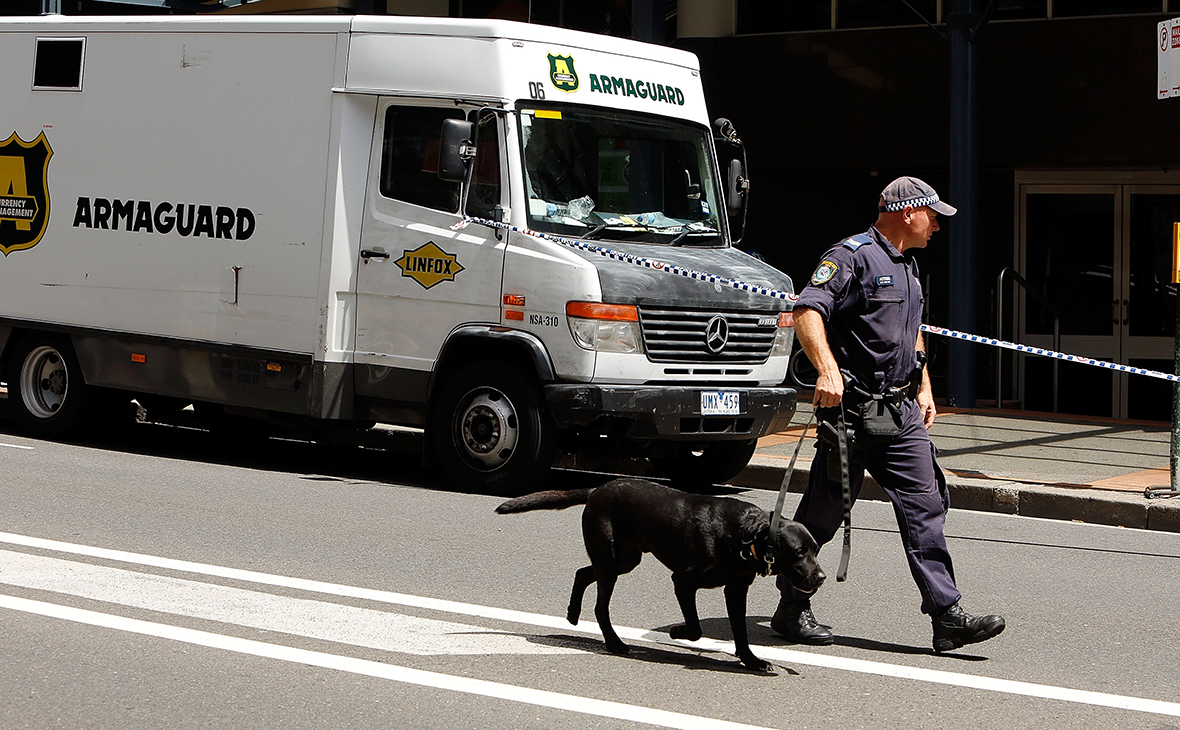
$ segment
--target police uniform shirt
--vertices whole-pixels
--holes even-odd
[[[918,267],[912,256],[900,254],[876,228],[872,227],[865,233],[847,238],[826,252],[794,307],[816,310],[825,320],[828,341],[839,367],[863,389],[874,392],[905,385],[916,364],[915,350],[924,302],[918,276]]]

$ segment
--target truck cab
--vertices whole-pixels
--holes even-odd
[[[431,108],[406,108],[404,97],[378,101],[379,145],[374,145],[363,242],[371,257],[362,260],[358,284],[358,364],[366,342],[390,342],[390,350],[370,359],[378,383],[387,358],[435,360],[428,430],[435,456],[455,479],[483,484],[534,482],[559,448],[647,458],[660,473],[678,480],[710,483],[731,478],[749,461],[759,436],[786,428],[795,409],[795,391],[782,386],[793,339],[790,278],[734,246],[745,212],[744,155],[732,129],[715,133],[706,116],[695,56],[670,49],[552,29],[497,24],[477,66],[489,75],[481,90],[497,89],[494,98],[475,100],[460,94]],[[421,318],[442,317],[427,348],[416,334],[424,320],[377,301],[421,297]],[[422,130],[440,129],[437,138],[411,143],[397,137],[397,124],[412,114],[422,118]],[[411,173],[400,196],[376,184],[401,163]],[[437,146],[443,158],[397,162],[397,153],[413,148],[430,157]],[[424,230],[422,207],[440,210]],[[466,284],[457,288],[442,280],[452,273]],[[418,200],[412,213],[405,198]]]

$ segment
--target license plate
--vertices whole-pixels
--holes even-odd
[[[705,416],[712,415],[740,415],[740,392],[734,391],[702,391],[701,396],[701,415]]]

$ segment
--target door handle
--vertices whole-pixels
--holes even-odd
[[[362,249],[360,253],[361,258],[366,260],[373,258],[386,259],[390,258],[390,254],[386,252],[366,249]]]

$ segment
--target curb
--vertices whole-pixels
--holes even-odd
[[[1092,488],[1074,488],[987,479],[976,479],[961,477],[948,473],[947,480],[952,508],[1170,532],[1180,532],[1180,501],[1170,499],[1148,500],[1141,494]],[[754,455],[748,466],[730,482],[735,486],[754,489],[780,490],[786,469],[782,459]],[[810,463],[798,462],[787,491],[802,494],[810,474]],[[866,474],[859,500],[888,501],[884,492],[871,475]]]

